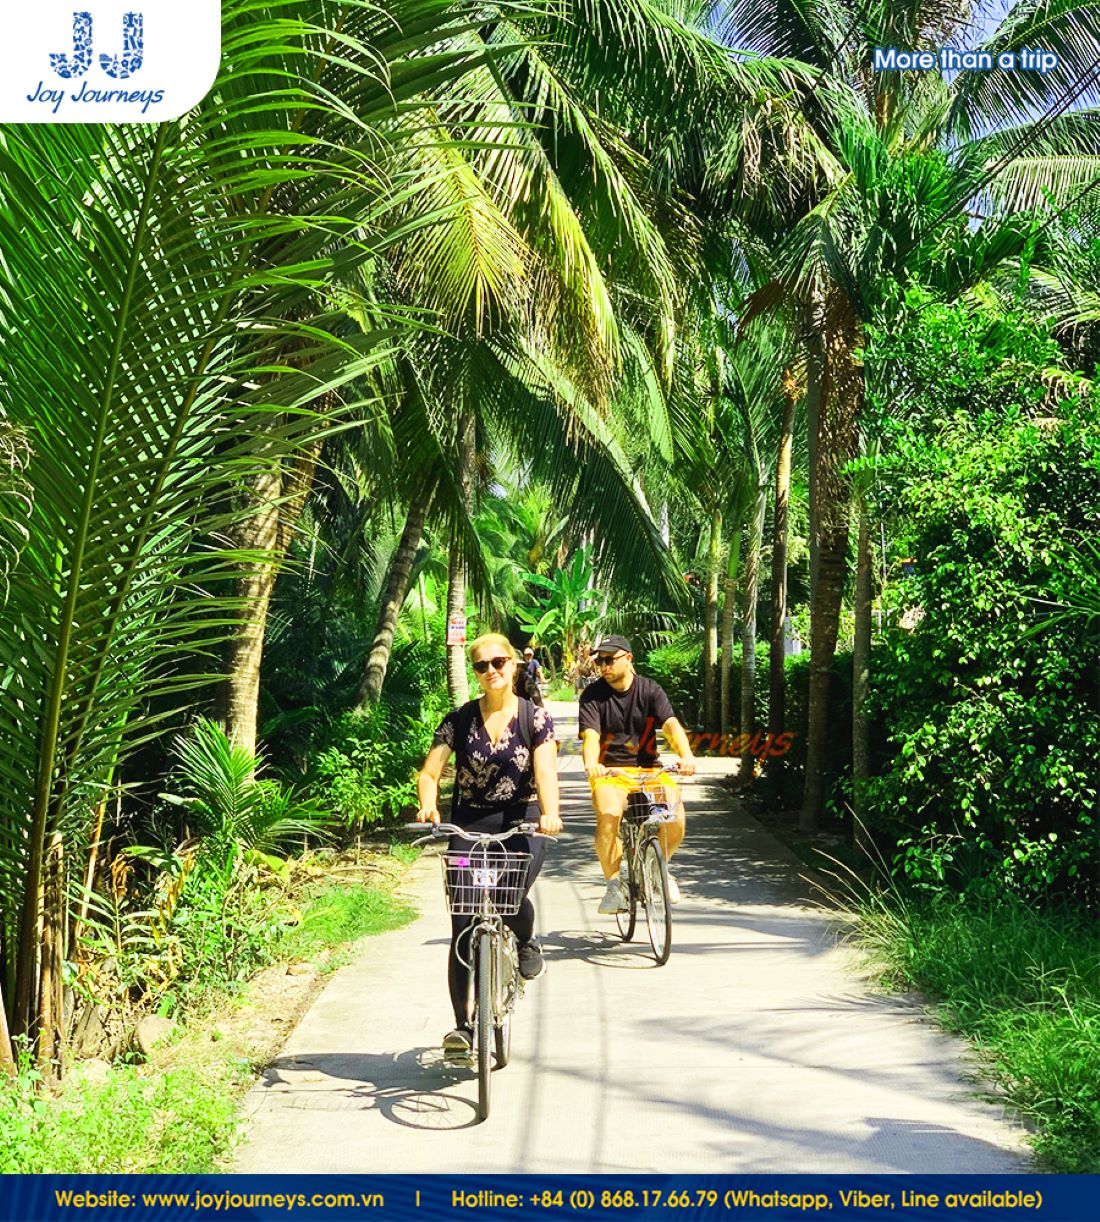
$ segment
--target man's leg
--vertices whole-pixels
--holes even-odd
[[[617,877],[622,852],[619,825],[627,804],[627,792],[615,784],[596,778],[592,788],[592,799],[597,821],[595,837],[596,852],[606,881]]]
[[[686,823],[684,805],[679,787],[666,781],[666,789],[668,798],[675,801],[677,813],[676,821],[664,824],[659,828],[659,834],[666,861],[669,861],[685,837]]]

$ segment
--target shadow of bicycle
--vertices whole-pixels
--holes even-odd
[[[657,966],[647,939],[644,920],[641,916],[632,942],[624,943],[618,933],[587,930],[547,932],[539,935],[539,941],[548,963],[558,960],[578,960],[600,966],[630,970],[640,970]]]
[[[284,1097],[281,1105],[308,1111],[378,1111],[387,1121],[402,1127],[432,1131],[459,1130],[477,1125],[475,1069],[446,1063],[439,1047],[421,1047],[390,1055],[347,1053],[307,1053],[276,1058],[265,1070],[262,1081],[263,1088]],[[460,1092],[467,1082],[474,1088],[470,1098]]]

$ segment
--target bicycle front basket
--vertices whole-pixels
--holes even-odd
[[[656,815],[666,821],[678,804],[674,789],[670,786],[658,783],[643,783],[629,794],[626,815],[628,821],[637,824],[645,823],[651,816]]]
[[[481,912],[483,898],[487,893],[493,909],[503,916],[517,913],[523,897],[532,855],[525,853],[488,853],[453,851],[442,854],[443,879],[449,912],[453,915],[475,915]]]

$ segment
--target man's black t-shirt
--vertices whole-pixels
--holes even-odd
[[[579,698],[579,729],[581,737],[587,729],[595,730],[600,736],[600,763],[612,767],[652,767],[658,760],[657,732],[664,723],[675,715],[665,692],[654,680],[636,674],[632,683],[625,692],[616,691],[605,679],[600,679],[585,689]]]

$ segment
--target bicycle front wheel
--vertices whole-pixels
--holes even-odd
[[[493,981],[491,937],[483,933],[479,940],[476,960],[477,966],[477,1009],[476,1018],[478,1097],[478,1119],[483,1122],[488,1116],[490,1108],[491,1070],[493,1047]]]
[[[642,852],[643,898],[650,942],[658,965],[663,965],[668,959],[671,948],[672,915],[669,895],[667,867],[660,841],[656,838],[646,840]]]

